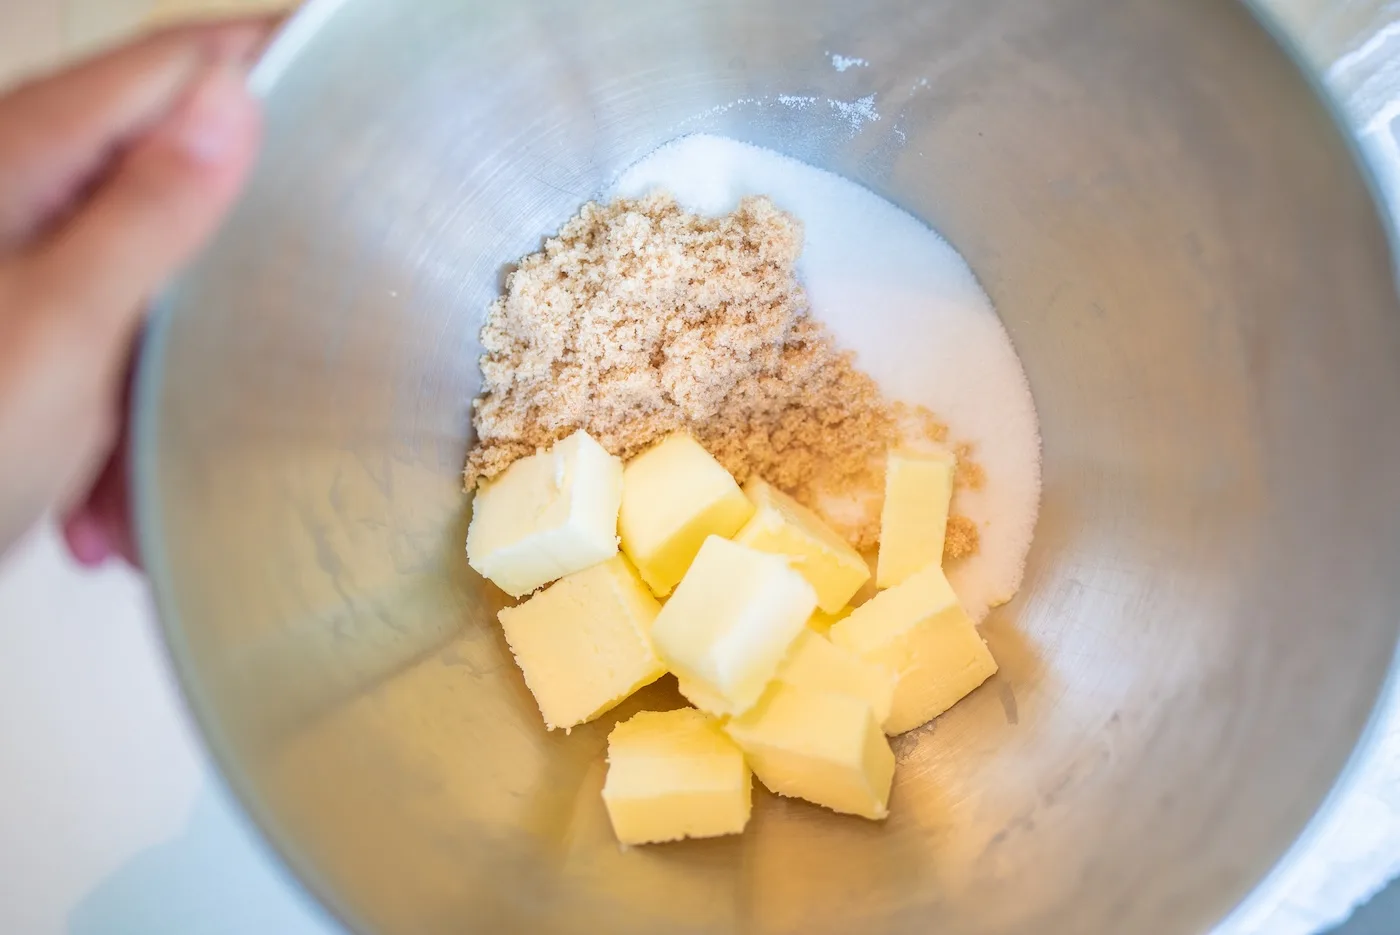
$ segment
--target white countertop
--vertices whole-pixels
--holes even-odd
[[[335,935],[341,931],[286,877],[219,784],[183,711],[140,579],[121,569],[86,574],[65,561],[54,532],[42,528],[0,567],[0,882],[0,932],[28,935],[68,932],[79,935]],[[1333,922],[1380,884],[1377,853],[1400,848],[1400,729],[1391,726],[1389,755],[1357,773],[1354,794],[1314,836],[1313,850],[1291,868],[1275,896],[1259,901],[1234,932],[1307,933]],[[1393,204],[1400,205],[1400,153],[1391,123],[1400,112],[1400,0],[1274,0],[1264,3],[1302,42],[1346,106],[1381,168]],[[131,27],[150,15],[197,9],[274,6],[279,0],[0,0],[0,82]]]
[[[65,561],[56,533],[46,527],[29,538],[0,571],[0,778],[0,932],[29,935],[69,932],[73,935],[333,935],[340,931],[285,878],[219,784],[183,711],[140,578],[117,568],[86,574]]]

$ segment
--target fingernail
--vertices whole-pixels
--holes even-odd
[[[112,548],[105,531],[97,520],[89,514],[81,514],[70,518],[64,525],[63,533],[68,549],[74,560],[83,567],[92,568],[99,566],[112,555]]]
[[[191,159],[203,163],[218,163],[237,147],[241,136],[246,129],[246,112],[250,102],[243,70],[230,65],[215,65],[202,76],[168,119],[166,130],[169,136]]]

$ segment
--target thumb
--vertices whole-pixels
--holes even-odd
[[[151,295],[203,245],[235,198],[253,162],[260,135],[259,109],[246,88],[243,71],[229,65],[214,65],[196,80],[182,100],[126,153],[80,211],[40,246],[31,270],[40,277],[51,300],[47,314],[75,316],[103,331],[129,335],[135,328]]]

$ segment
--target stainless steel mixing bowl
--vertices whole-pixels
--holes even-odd
[[[357,930],[398,935],[476,932],[701,932],[1188,933],[1211,927],[1276,864],[1328,794],[1358,741],[1393,657],[1400,603],[1400,325],[1386,234],[1349,146],[1301,73],[1242,6],[1216,0],[650,0],[416,0],[314,0],[259,72],[269,91],[270,144],[248,197],[215,248],[179,286],[153,327],[139,383],[138,482],[141,542],[188,697],[232,786],[299,876]],[[468,443],[479,324],[509,261],[527,252],[630,163],[674,136],[703,129],[766,145],[855,179],[933,224],[961,249],[998,306],[1029,373],[1046,440],[1044,508],[1023,594],[985,625],[1002,673],[932,728],[900,738],[891,818],[880,826],[761,794],[744,836],[624,851],[614,844],[599,795],[609,718],[566,735],[546,733],[492,617],[498,600],[466,567],[460,469]],[[855,102],[872,94],[880,118],[854,127],[829,106],[786,107],[780,94]],[[675,702],[659,687],[620,709]],[[867,59],[868,67],[833,69],[832,53]]]

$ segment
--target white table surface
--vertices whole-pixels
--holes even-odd
[[[86,574],[65,561],[53,530],[43,527],[0,565],[0,933],[36,935],[340,935],[340,929],[285,876],[216,779],[178,697],[140,578],[117,568]],[[1357,774],[1355,791],[1280,886],[1280,894],[1260,901],[1233,932],[1306,933],[1335,921],[1378,885],[1378,858],[1392,845],[1400,857],[1400,759],[1378,762]],[[1393,204],[1400,205],[1400,155],[1392,125],[1400,107],[1400,0],[1269,0],[1265,3],[1299,39],[1349,111],[1376,161]],[[0,83],[132,27],[151,14],[199,8],[266,5],[277,0],[0,0]],[[1357,841],[1356,828],[1371,829],[1371,838]],[[1400,750],[1399,726],[1392,728],[1394,749]]]
[[[38,530],[0,570],[0,908],[0,931],[12,935],[265,935],[332,935],[339,932],[282,874],[217,781],[181,705],[152,619],[142,580],[118,568],[89,574],[69,566],[52,529]]]

